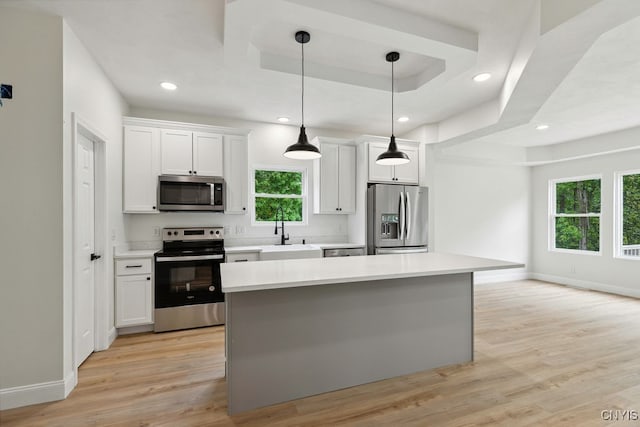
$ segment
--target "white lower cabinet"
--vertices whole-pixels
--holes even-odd
[[[153,280],[152,267],[153,263],[151,258],[128,258],[116,260],[115,299],[115,327],[125,327],[149,324],[153,324]]]

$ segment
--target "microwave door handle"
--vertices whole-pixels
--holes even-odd
[[[210,205],[215,205],[215,184],[211,183],[210,185],[209,183],[210,193]]]
[[[405,192],[405,214],[406,234],[408,240],[409,236],[411,229],[411,206],[410,201],[409,192]]]
[[[399,240],[403,240],[404,238],[404,226],[405,220],[404,216],[405,214],[404,203],[403,192],[400,192],[399,205],[399,225],[398,223],[399,231]]]

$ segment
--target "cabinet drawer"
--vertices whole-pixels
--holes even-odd
[[[226,257],[226,262],[229,263],[235,262],[239,262],[258,261],[259,259],[259,252],[247,252],[243,253],[227,254]]]
[[[120,276],[123,275],[148,274],[152,273],[152,260],[149,258],[137,258],[133,259],[128,259],[116,260],[116,275]]]

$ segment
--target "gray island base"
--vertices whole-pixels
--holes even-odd
[[[226,298],[226,329],[228,410],[231,414],[299,398],[453,364],[469,362],[473,359],[473,271],[522,267],[522,264],[455,255],[430,253],[285,261],[271,261],[223,265],[222,277]],[[306,268],[307,281],[301,280]],[[341,282],[335,280],[338,275],[344,276]]]

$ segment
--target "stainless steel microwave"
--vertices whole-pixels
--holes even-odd
[[[158,209],[161,211],[207,211],[224,212],[224,199],[225,193],[223,177],[190,176],[174,175],[159,175],[158,194]]]

